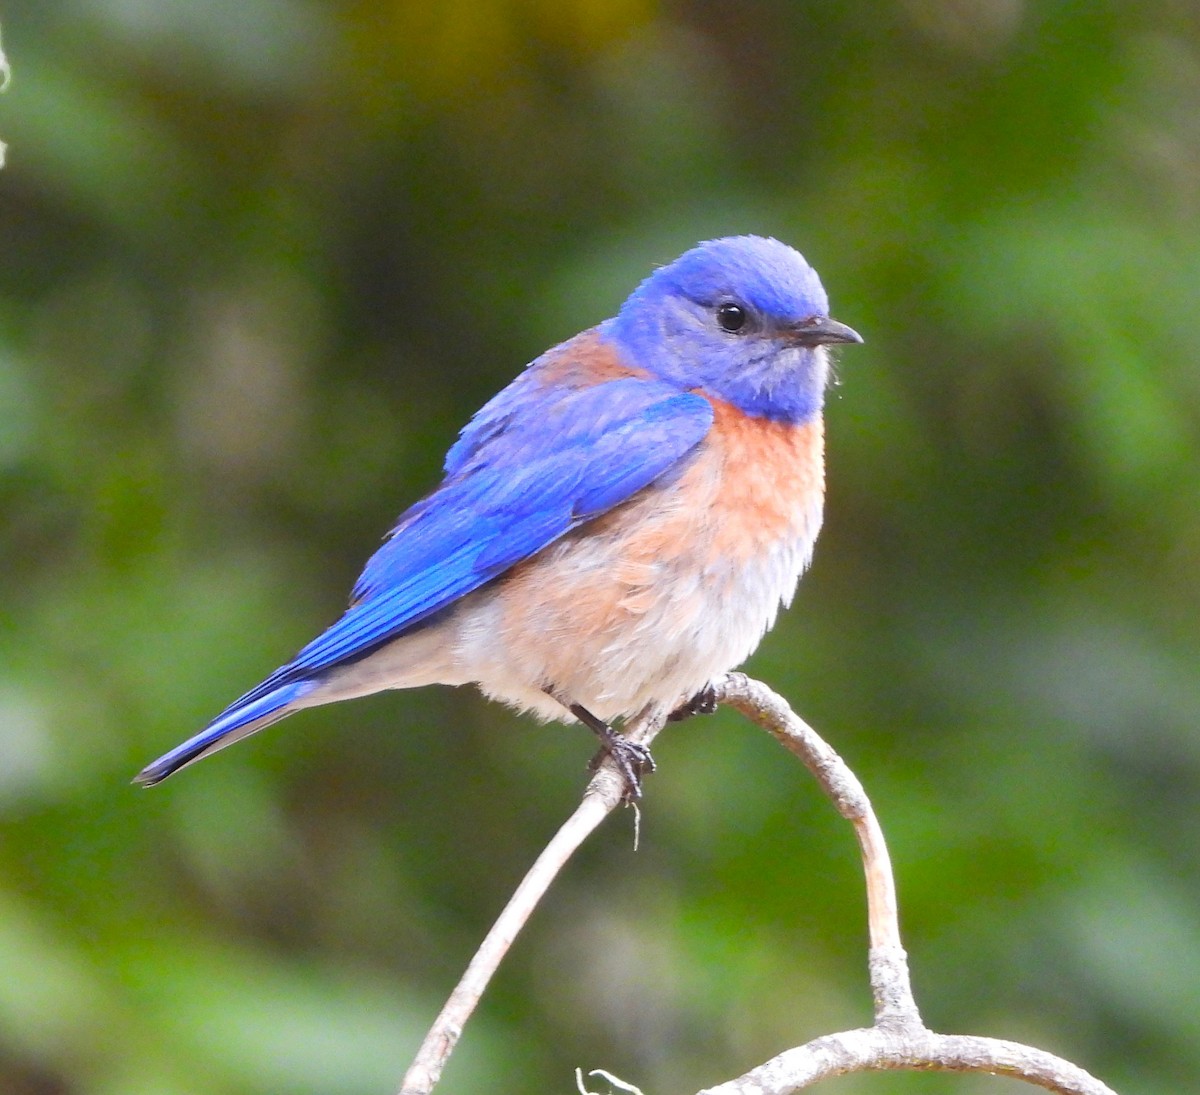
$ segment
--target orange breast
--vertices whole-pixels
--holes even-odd
[[[648,624],[661,635],[686,632],[701,615],[719,605],[722,613],[773,616],[781,598],[788,599],[819,525],[823,483],[823,430],[819,420],[799,427],[749,418],[729,405],[714,400],[716,424],[685,471],[672,484],[647,488],[619,507],[575,531],[514,568],[501,582],[505,588],[502,630],[511,638],[533,634],[562,643],[551,661],[575,662],[600,648],[609,648]]]
[[[716,418],[708,440],[721,463],[721,486],[713,501],[714,553],[732,560],[746,560],[801,532],[813,503],[819,504],[824,492],[823,421],[820,417],[800,426],[750,417],[728,404],[711,399]]]

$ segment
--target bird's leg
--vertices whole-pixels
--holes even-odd
[[[639,800],[642,794],[641,777],[655,770],[656,766],[648,747],[632,741],[579,704],[570,704],[568,708],[581,722],[595,733],[601,742],[602,748],[590,761],[589,768],[594,771],[607,755],[612,756],[626,781],[627,787],[626,797],[631,801]]]
[[[713,714],[717,709],[718,705],[715,692],[711,684],[707,684],[688,700],[678,706],[667,717],[668,722],[680,722],[697,715]]]
[[[547,693],[564,705],[577,719],[591,730],[600,740],[602,747],[589,763],[589,769],[594,771],[607,755],[613,758],[626,782],[626,800],[637,801],[642,795],[641,776],[655,770],[656,766],[648,747],[632,741],[581,705],[569,702],[546,688]]]

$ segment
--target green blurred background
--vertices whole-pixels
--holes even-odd
[[[796,602],[750,664],[842,749],[871,792],[892,844],[917,992],[932,1026],[1027,1040],[1070,1057],[1129,1095],[1179,1095],[1200,1077],[1200,400],[1200,8],[1187,0],[1069,3],[1046,0],[675,0],[6,0],[2,33],[15,76],[0,105],[0,470],[0,1091],[7,1095],[365,1095],[392,1091],[427,1025],[518,878],[577,799],[593,744],[581,730],[536,726],[463,689],[394,693],[304,714],[146,793],[128,779],[282,661],[339,612],[358,569],[397,513],[436,480],[441,456],[471,412],[543,348],[610,314],[642,275],[699,239],[748,230],[793,242],[820,270],[838,315],[868,339],[843,353],[831,399],[828,525]],[[862,887],[854,840],[797,764],[760,732],[725,711],[662,736],[635,854],[628,813],[613,818],[562,877],[512,953],[447,1070],[445,1092],[568,1092],[574,1066],[605,1067],[655,1093],[694,1091],[814,1036],[869,1020]],[[844,1093],[1015,1090],[1009,1080],[874,1076],[833,1085]]]

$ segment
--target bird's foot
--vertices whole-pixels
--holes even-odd
[[[669,722],[680,722],[697,715],[705,715],[714,713],[719,708],[714,687],[710,684],[705,686],[688,700],[680,705],[667,716]]]
[[[636,802],[642,797],[642,776],[654,772],[656,765],[648,747],[632,741],[579,704],[572,704],[568,709],[601,739],[602,748],[589,762],[589,770],[595,771],[607,757],[611,757],[624,778],[626,786],[624,797],[627,802]]]
[[[610,736],[589,763],[589,771],[596,771],[606,758],[611,756],[626,782],[625,802],[637,802],[642,796],[642,777],[656,770],[656,764],[648,747],[632,741],[610,727]]]

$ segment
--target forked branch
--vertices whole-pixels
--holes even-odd
[[[785,1052],[736,1079],[705,1090],[699,1095],[790,1095],[829,1077],[864,1071],[905,1070],[990,1073],[1002,1075],[1066,1095],[1116,1095],[1111,1089],[1073,1064],[1032,1047],[985,1037],[937,1034],[924,1026],[913,996],[906,955],[901,944],[894,878],[883,834],[861,783],[829,745],[772,690],[740,673],[731,673],[712,685],[717,702],[732,706],[771,734],[802,761],[841,814],[853,825],[861,848],[866,882],[870,944],[869,971],[876,1020],[872,1027],[827,1035]],[[625,785],[614,765],[605,761],[590,782],[580,805],[538,858],[482,944],[423,1043],[404,1080],[400,1095],[429,1095],[480,996],[509,946],[571,854],[621,801]],[[661,717],[637,719],[626,731],[630,739],[647,745],[662,727]]]
[[[1116,1095],[1110,1088],[1078,1067],[1049,1053],[1013,1042],[978,1036],[936,1034],[924,1026],[913,996],[905,951],[901,945],[894,877],[881,828],[861,783],[835,751],[772,690],[738,672],[726,676],[715,688],[720,702],[730,705],[769,732],[804,763],[841,814],[853,825],[861,848],[866,881],[870,945],[869,976],[875,1003],[875,1024],[871,1027],[825,1036],[785,1052],[736,1079],[706,1090],[699,1095],[789,1095],[830,1077],[865,1071],[902,1070],[988,1073],[1002,1075],[1066,1095]]]

